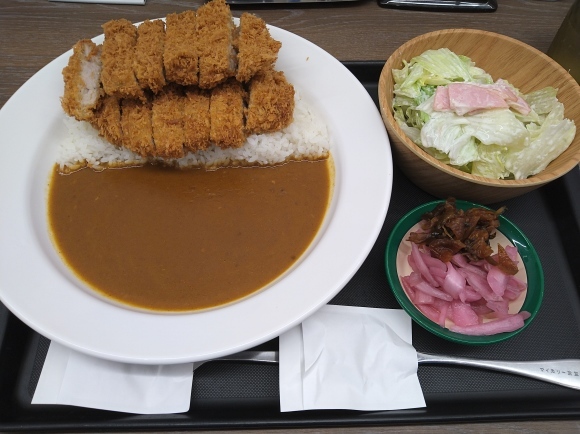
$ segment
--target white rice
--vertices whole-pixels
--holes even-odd
[[[282,163],[286,161],[307,159],[314,160],[328,157],[331,145],[331,137],[324,121],[296,91],[295,102],[294,119],[291,125],[279,132],[249,136],[241,148],[223,149],[213,146],[204,151],[188,153],[183,157],[165,162],[181,168],[194,167],[211,168],[240,165],[270,165]],[[117,148],[98,135],[97,131],[88,122],[80,122],[71,117],[65,117],[65,124],[68,130],[68,136],[60,145],[57,157],[57,163],[61,171],[65,172],[84,167],[90,167],[98,170],[110,167],[123,167],[143,164],[154,159],[148,159],[123,148]]]

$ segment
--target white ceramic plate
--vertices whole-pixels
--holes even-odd
[[[392,162],[388,137],[379,113],[365,89],[341,63],[319,47],[287,31],[270,26],[272,36],[283,43],[277,66],[300,92],[326,119],[333,138],[332,152],[336,168],[336,183],[332,202],[322,229],[310,249],[294,268],[268,288],[237,303],[201,313],[167,315],[130,310],[105,301],[85,290],[61,261],[49,238],[46,217],[47,187],[59,142],[66,134],[60,100],[63,90],[62,71],[72,52],[67,52],[46,66],[19,89],[0,111],[0,140],[3,156],[0,162],[0,199],[3,211],[0,221],[0,300],[19,318],[37,332],[68,347],[98,357],[125,362],[153,364],[177,363],[203,360],[241,351],[276,337],[291,327],[298,324],[326,303],[344,287],[366,258],[380,231],[388,208],[392,185]],[[94,42],[103,42],[101,34]]]

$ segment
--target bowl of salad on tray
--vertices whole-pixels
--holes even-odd
[[[543,299],[544,280],[542,267],[534,247],[518,227],[504,216],[506,208],[491,209],[469,202],[449,198],[419,206],[405,215],[394,228],[388,240],[385,257],[386,274],[391,288],[399,304],[419,325],[441,338],[462,344],[481,345],[504,341],[520,333],[532,322],[539,310]]]
[[[578,165],[580,158],[580,134],[575,133],[580,124],[580,87],[565,69],[542,52],[516,39],[486,31],[467,29],[452,29],[432,32],[417,37],[400,46],[387,60],[379,80],[379,94],[380,110],[391,140],[394,159],[408,178],[422,189],[440,198],[451,196],[484,204],[499,202],[523,194],[561,177]]]

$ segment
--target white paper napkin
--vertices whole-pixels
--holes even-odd
[[[144,365],[120,363],[89,356],[70,349],[52,341],[31,404],[61,404],[140,414],[161,414],[185,412],[189,410],[193,375],[193,363],[166,365]]]
[[[83,3],[89,3],[110,4],[117,4],[140,5],[144,5],[147,0],[48,0],[54,2],[60,2]]]
[[[307,319],[300,325],[280,336],[280,396],[281,412],[315,409],[389,410],[425,407],[424,397],[417,376],[418,365],[416,351],[412,346],[411,319],[403,310],[380,309],[327,305]]]

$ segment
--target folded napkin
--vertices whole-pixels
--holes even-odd
[[[82,3],[88,3],[109,4],[117,4],[140,5],[144,5],[147,0],[48,0],[54,2],[59,2]]]
[[[167,365],[145,365],[121,363],[101,359],[82,354],[52,341],[31,404],[61,404],[140,414],[161,414],[185,412],[189,410],[193,375],[193,363]]]
[[[326,305],[298,326],[280,336],[280,407],[282,412],[314,409],[390,410],[425,407],[424,397],[417,376],[417,355],[411,343],[411,318],[402,310],[381,309]]]
[[[411,319],[404,311],[327,305],[297,326],[280,336],[280,407],[282,412],[313,409],[387,410],[424,407],[425,403],[417,375],[417,355],[411,344]],[[143,365],[114,362],[85,355],[52,341],[31,403],[36,404],[60,404],[139,414],[161,414],[185,412],[189,410],[193,375],[193,363],[166,365]]]

